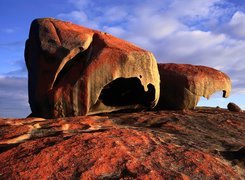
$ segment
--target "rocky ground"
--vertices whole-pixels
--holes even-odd
[[[75,179],[79,178],[86,179],[144,179],[148,178],[155,179],[204,179],[245,179],[245,112],[229,112],[228,110],[217,108],[199,108],[193,111],[155,111],[114,113],[110,114],[104,114],[97,116],[84,116],[68,118],[50,119],[35,118],[17,119],[0,119],[0,179]]]

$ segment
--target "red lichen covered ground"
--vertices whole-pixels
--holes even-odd
[[[198,108],[197,110],[191,111],[154,111],[105,114],[98,116],[83,116],[71,118],[49,119],[36,118],[18,119],[0,119],[0,179],[105,179],[206,179],[245,179],[244,163],[245,159],[245,116],[244,112],[236,113],[229,112],[228,110],[211,108]]]

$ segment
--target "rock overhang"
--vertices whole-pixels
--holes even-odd
[[[202,96],[209,99],[212,94],[219,91],[223,91],[223,97],[225,98],[229,97],[231,90],[231,81],[229,77],[224,73],[220,71],[210,67],[202,66],[198,65],[182,64],[168,63],[164,64],[159,62],[158,67],[161,81],[160,90],[160,99],[157,108],[164,109],[195,109],[200,98]]]
[[[157,104],[159,97],[159,86],[160,80],[156,61],[153,54],[136,46],[109,34],[79,26],[71,23],[49,18],[35,19],[31,25],[29,38],[26,43],[25,54],[25,58],[28,71],[29,85],[29,102],[34,115],[46,117],[55,117],[85,115],[130,108],[138,109],[139,108],[152,108]],[[110,83],[120,80],[122,77],[125,85],[122,85],[126,92],[130,92],[128,98],[124,93],[124,99],[140,96],[132,101],[128,101],[125,106],[109,106],[104,104],[106,98],[100,94],[105,91],[105,87],[111,88]],[[119,90],[121,85],[117,83],[112,83],[117,85]],[[139,94],[131,92],[140,90]],[[132,80],[137,84],[132,86]],[[130,86],[126,87],[127,81]]]

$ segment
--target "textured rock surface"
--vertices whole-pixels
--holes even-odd
[[[141,49],[127,42],[112,36],[109,34],[93,30],[73,24],[69,22],[65,22],[54,19],[47,18],[45,19],[38,19],[33,21],[30,30],[29,38],[26,42],[25,55],[26,65],[28,70],[29,90],[29,101],[32,112],[32,116],[51,117],[78,116],[79,115],[92,114],[130,108],[154,107],[158,101],[160,80],[156,62],[154,56],[149,52]]]
[[[245,143],[245,114],[241,112],[235,113],[222,109],[197,108],[195,111],[162,111],[119,113],[110,114],[98,116],[84,116],[71,118],[47,119],[38,118],[16,119],[0,119],[0,179],[74,179],[78,178],[85,179],[116,179],[120,178],[131,179],[144,179],[148,178],[155,179],[235,179],[245,179],[245,173],[244,163],[245,159],[244,147]]]
[[[235,112],[241,112],[242,110],[237,104],[230,102],[227,106],[228,110]]]
[[[224,73],[209,67],[201,66],[197,66],[186,64],[176,64],[170,63],[168,64],[158,64],[161,82],[160,89],[160,99],[158,105],[158,109],[194,109],[196,106],[201,96],[208,98],[217,91],[223,91],[223,97],[228,97],[230,93],[231,89],[231,82],[229,77]]]

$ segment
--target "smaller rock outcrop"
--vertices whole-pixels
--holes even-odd
[[[227,106],[227,107],[229,111],[238,112],[242,112],[242,109],[236,104],[232,102],[230,102]]]
[[[176,64],[171,63],[167,64],[158,64],[161,82],[160,89],[160,99],[157,108],[162,109],[194,109],[196,106],[201,96],[208,98],[217,91],[223,91],[223,97],[228,97],[230,93],[231,89],[231,83],[230,79],[226,74],[222,72],[209,67],[201,66],[196,66],[188,64]]]

